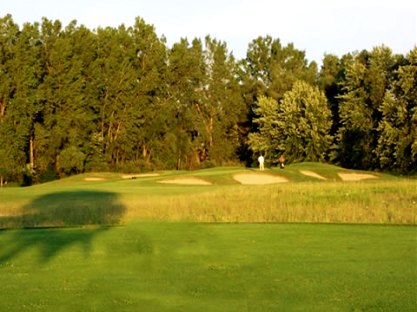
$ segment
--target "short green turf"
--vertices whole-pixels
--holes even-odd
[[[135,221],[120,227],[0,230],[0,311],[377,311],[415,311],[417,306],[417,233],[415,226],[288,224],[209,224]]]
[[[120,174],[106,173],[90,173],[27,188],[6,187],[0,190],[0,240],[0,311],[417,311],[417,213],[417,180],[374,173],[378,178],[360,182],[343,182],[337,174],[345,169],[323,164],[304,163],[291,165],[282,170],[278,168],[267,169],[265,173],[287,177],[289,183],[264,186],[239,185],[233,178],[234,174],[244,171],[255,172],[259,170],[234,167],[182,172],[163,172],[155,176],[126,179]],[[211,186],[167,185],[159,183],[162,179],[192,176],[211,182]],[[323,180],[303,175],[299,170],[311,170],[327,178]]]

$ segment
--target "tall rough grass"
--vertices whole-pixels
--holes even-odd
[[[26,228],[49,227],[65,227],[95,225],[115,225],[119,224],[125,212],[125,207],[118,200],[118,195],[110,192],[96,191],[65,191],[46,194],[38,197],[31,201],[21,201],[0,203],[0,228]]]
[[[416,224],[417,218],[417,194],[415,181],[403,181],[388,181],[357,183],[311,183],[281,184],[265,186],[230,186],[212,189],[206,192],[165,196],[143,196],[139,199],[135,197],[127,197],[122,200],[127,209],[126,219],[181,220],[207,222],[292,222],[325,223],[394,224]]]
[[[127,181],[91,184],[86,185],[82,183],[54,184],[37,188],[11,190],[0,194],[0,228],[105,225],[113,225],[138,219],[155,220],[242,223],[252,222],[305,223],[345,223],[368,224],[417,224],[417,180],[397,179],[376,180],[357,182],[342,182],[338,181],[286,183],[264,186],[252,186],[233,184],[215,184],[211,186],[166,186],[153,182]]]

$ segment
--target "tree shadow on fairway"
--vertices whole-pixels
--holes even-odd
[[[47,262],[61,251],[73,245],[80,245],[86,254],[91,250],[91,245],[93,238],[114,226],[120,224],[127,209],[120,202],[117,194],[111,192],[91,191],[77,191],[52,193],[39,197],[23,207],[21,213],[16,216],[6,216],[0,217],[0,250],[0,265],[7,262],[27,250],[35,248],[39,253],[41,261]]]

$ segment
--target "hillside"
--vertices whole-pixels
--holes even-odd
[[[155,220],[217,222],[290,222],[412,224],[416,223],[416,180],[392,176],[378,173],[346,170],[336,166],[314,163],[302,163],[288,166],[284,169],[272,168],[261,172],[257,169],[250,169],[235,167],[226,167],[192,171],[165,171],[141,174],[92,173],[79,175],[52,182],[25,188],[4,188],[0,190],[0,227],[28,227],[112,225],[128,222],[132,220]]]

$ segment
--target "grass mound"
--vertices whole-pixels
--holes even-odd
[[[264,171],[234,167],[215,168],[195,171],[170,171],[127,179],[124,175],[109,173],[94,173],[77,176],[27,188],[0,188],[0,228],[23,227],[97,225],[122,223],[132,220],[159,220],[213,222],[293,222],[328,223],[416,224],[417,214],[416,180],[375,173],[371,175],[376,178],[347,182],[340,177],[340,173],[367,178],[370,173],[346,170],[335,166],[313,163],[287,165],[285,169],[271,168]],[[253,180],[260,177],[260,185],[243,185],[234,178],[241,176],[249,177],[254,184]],[[266,179],[271,183],[264,186]],[[177,183],[187,183],[186,187]],[[159,183],[168,181],[173,183]],[[282,181],[289,183],[277,183]]]

